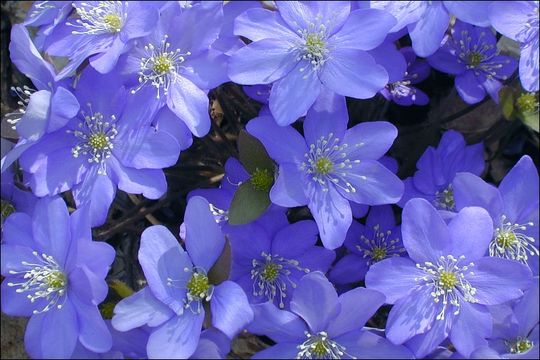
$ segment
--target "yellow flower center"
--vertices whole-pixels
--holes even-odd
[[[520,112],[524,113],[528,113],[535,112],[537,111],[539,107],[539,103],[536,97],[536,93],[524,93],[520,95],[516,101],[516,106]]]
[[[475,67],[479,65],[482,61],[484,57],[483,54],[476,52],[471,52],[468,57],[468,62],[470,66]]]
[[[315,168],[317,173],[324,175],[328,174],[329,173],[333,170],[333,164],[331,160],[327,157],[320,157],[320,158],[316,160]]]
[[[93,148],[97,150],[102,150],[106,148],[109,144],[107,137],[104,133],[95,133],[89,136],[89,145]]]
[[[534,346],[533,342],[526,338],[519,338],[514,342],[509,344],[510,350],[511,353],[516,354],[520,354],[526,352]]]
[[[443,271],[440,275],[439,282],[440,286],[445,290],[449,290],[454,288],[457,284],[458,280],[456,274],[452,272]]]
[[[278,265],[272,262],[270,262],[265,264],[261,274],[261,277],[266,281],[274,281],[279,275],[279,271],[280,269]]]
[[[320,341],[317,341],[312,349],[312,354],[316,356],[316,358],[324,358],[324,356],[328,354],[328,350],[322,340],[318,340]]]
[[[269,170],[265,169],[260,169],[256,168],[251,177],[250,181],[253,186],[256,190],[263,191],[268,191],[271,187],[273,183],[274,179],[272,175]]]
[[[372,258],[374,262],[377,262],[382,260],[386,257],[387,253],[387,249],[383,247],[374,247],[372,250],[373,253]]]
[[[111,13],[104,16],[104,22],[108,27],[111,33],[112,32],[119,32],[121,29],[122,25],[122,21],[119,15],[112,13]]]
[[[201,299],[205,297],[210,287],[209,281],[207,276],[201,273],[194,272],[192,276],[187,285],[188,290],[190,295],[195,298]]]
[[[506,232],[500,232],[497,234],[496,241],[499,246],[504,248],[508,248],[512,246],[517,240],[517,238],[513,231],[508,231]]]
[[[54,271],[52,272],[51,272],[46,276],[44,280],[48,287],[54,289],[61,289],[65,287],[67,280],[66,282],[66,277],[64,273],[60,271]]]
[[[167,56],[163,55],[158,55],[160,56],[155,57],[154,61],[153,70],[158,74],[163,74],[168,73],[170,72],[172,67],[172,63],[171,59]]]

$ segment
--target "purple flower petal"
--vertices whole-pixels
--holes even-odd
[[[486,1],[444,1],[444,5],[449,12],[455,16],[460,20],[477,26],[489,27],[491,25],[490,20],[488,16],[488,9],[491,3],[492,2]]]
[[[428,261],[435,261],[441,256],[446,254],[451,244],[451,236],[446,224],[437,211],[430,203],[423,199],[411,199],[405,206],[403,210],[402,221],[402,229],[403,243],[411,259],[420,263]]]
[[[362,328],[366,323],[385,302],[385,296],[381,293],[374,290],[363,288],[356,288],[339,296],[338,300],[340,305],[340,311],[335,318],[331,319],[327,331],[330,337],[334,338],[356,329]]]
[[[453,187],[453,191],[456,208],[459,210],[467,206],[479,206],[489,211],[490,215],[493,219],[499,219],[502,213],[503,205],[503,200],[497,188],[492,185],[487,183],[479,177],[473,174],[472,173],[457,173],[452,183]]]
[[[485,257],[474,261],[473,272],[467,278],[470,283],[476,290],[475,299],[477,299],[479,304],[490,305],[496,305],[518,298],[523,295],[522,290],[528,288],[531,284],[532,274],[529,268],[515,261],[494,257]]]
[[[304,319],[308,325],[312,333],[326,330],[330,322],[338,313],[340,308],[337,294],[333,286],[321,272],[313,272],[306,275],[302,278],[294,292],[290,305],[291,311],[295,313]]]
[[[309,198],[309,202],[308,206],[318,226],[321,239],[325,247],[332,250],[342,245],[352,221],[352,215],[350,206],[348,200],[344,199],[332,186],[328,187],[328,191],[324,192],[317,189],[317,185],[310,182],[308,185]]]
[[[496,2],[491,2],[489,9],[489,17],[491,21],[491,25],[501,34],[514,40],[522,42],[525,41],[525,32],[523,31],[526,24],[532,11],[532,4],[528,4],[527,1],[498,1]]]
[[[147,346],[147,353],[149,358],[182,358],[186,359],[192,355],[196,348],[198,343],[205,312],[202,310],[197,315],[190,311],[185,311],[182,316],[175,316],[162,325],[150,335]]]
[[[105,352],[111,349],[112,343],[113,345],[111,334],[99,311],[95,305],[91,305],[79,300],[77,297],[71,298],[76,309],[79,328],[79,340],[85,348],[94,352]],[[102,281],[104,285],[106,283]]]
[[[386,327],[386,335],[389,340],[396,344],[401,344],[417,335],[429,331],[435,321],[439,322],[442,320],[435,320],[436,315],[440,311],[440,307],[434,302],[433,298],[430,294],[430,289],[416,287],[406,296],[397,301],[389,314]],[[398,281],[396,278],[394,281]]]
[[[492,318],[488,310],[483,306],[462,301],[460,307],[460,312],[453,323],[450,335],[452,343],[462,356],[469,357],[474,350],[487,345],[486,338],[490,336],[492,332]]]
[[[384,293],[387,303],[392,304],[409,294],[418,284],[416,278],[422,277],[425,273],[415,267],[415,263],[408,258],[396,257],[392,257],[376,263],[371,266],[365,278],[366,286]]]
[[[334,339],[339,344],[345,347],[347,353],[359,359],[412,359],[413,357],[412,353],[406,347],[392,344],[392,343],[383,337],[367,331],[361,330],[353,331]]]
[[[375,121],[371,122],[363,122],[347,130],[343,141],[349,145],[346,151],[350,158],[365,160],[367,159],[376,160],[380,158],[389,150],[397,136],[398,132],[396,127],[389,122],[381,121]]]
[[[439,48],[444,35],[449,25],[450,17],[443,4],[441,3],[433,3],[427,7],[420,20],[415,23],[408,26],[409,34],[412,41],[412,46],[418,56],[425,57],[429,56],[436,52]]]
[[[374,58],[368,53],[361,50],[342,48],[338,48],[333,51],[331,56],[324,65],[320,78],[323,84],[338,94],[361,99],[371,98],[388,83],[388,74],[382,66],[376,64]]]
[[[493,237],[493,221],[485,209],[478,207],[467,207],[463,209],[449,222],[448,227],[451,239],[451,245],[450,254],[457,258],[464,255],[468,261],[474,261],[484,256]]]
[[[273,239],[271,252],[289,258],[293,258],[299,256],[315,245],[317,239],[318,229],[316,223],[310,220],[303,220],[289,225],[280,230]]]
[[[208,112],[209,101],[206,93],[189,80],[181,76],[176,76],[176,82],[170,87],[167,99],[167,104],[170,110],[174,112],[188,127],[195,136],[201,137],[207,134],[210,128],[210,118]]]
[[[182,66],[186,71],[182,74],[191,81],[198,87],[202,89],[212,89],[228,81],[227,68],[228,63],[227,56],[218,51],[210,49],[195,57],[188,57],[182,64]]]
[[[337,284],[345,284],[352,283],[364,280],[364,278],[368,270],[368,261],[360,256],[356,254],[348,254],[335,263],[330,272],[328,278],[333,282]]]
[[[469,70],[464,73],[457,76],[455,80],[455,85],[459,95],[465,102],[469,104],[473,104],[479,102],[485,98],[486,92],[482,85],[478,81],[473,71]]]
[[[296,59],[297,55],[291,50],[293,45],[285,41],[276,39],[264,39],[252,43],[246,46],[234,53],[229,62],[229,76],[231,80],[237,83],[247,85],[269,84],[286,76],[293,70],[297,63]]]
[[[74,199],[78,208],[86,206],[88,207],[92,227],[99,226],[105,223],[108,213],[108,211],[114,199],[116,192],[116,187],[107,176],[99,175],[94,171],[91,172],[82,183],[75,185],[72,189]]]
[[[35,247],[32,231],[32,218],[25,213],[14,213],[7,217],[2,225],[3,238],[2,238],[3,244],[18,245],[30,248]]]
[[[110,165],[111,172],[110,176],[113,182],[117,183],[119,189],[131,194],[141,194],[147,198],[152,199],[157,199],[163,195],[166,192],[167,186],[166,180],[162,170],[158,169],[136,169],[123,166],[112,156],[106,164]]]
[[[346,104],[345,97],[337,94],[323,87],[319,96],[307,114],[304,123],[304,134],[307,144],[315,144],[322,137],[326,137],[332,132],[336,138],[342,139],[347,129],[348,115]]]
[[[169,278],[175,280],[175,284],[183,280],[188,281],[189,273],[184,272],[184,268],[191,268],[191,262],[186,251],[185,253],[174,237],[166,227],[158,225],[147,228],[141,235],[141,241],[138,258],[151,290],[155,297],[168,306],[179,315],[183,312],[183,302],[186,292],[186,287],[181,288],[169,285]]]
[[[209,204],[203,197],[194,197],[189,200],[186,210],[184,219],[186,226],[186,248],[195,266],[197,266],[209,271],[222,252],[225,242],[224,236],[210,211]]]
[[[294,69],[290,70],[286,76],[282,78],[273,85],[270,93],[269,102],[269,107],[271,112],[277,123],[281,126],[289,125],[305,114],[319,96],[321,87],[321,83],[315,71],[311,69],[311,64],[303,59]],[[302,70],[307,68],[307,72]]]
[[[128,297],[123,299],[115,306],[114,315],[111,321],[114,328],[120,331],[128,331],[146,325],[152,327],[159,326],[171,318],[174,314],[169,308],[155,297],[148,286]]]
[[[223,332],[231,339],[240,331],[245,327],[253,320],[254,316],[246,295],[240,286],[231,281],[226,281],[215,287],[210,304],[212,316],[212,325]]]
[[[279,343],[284,342],[302,342],[305,337],[304,332],[308,330],[306,324],[300,317],[289,311],[281,310],[271,302],[264,303],[252,306],[254,314],[254,320],[248,327],[249,331],[256,334],[263,334],[269,337],[274,341]]]
[[[70,224],[69,212],[63,199],[58,196],[53,198],[43,198],[36,203],[36,207],[33,218],[32,228],[35,242],[39,244],[40,248],[55,259],[61,267],[64,265],[71,241]]]
[[[416,358],[423,358],[434,350],[444,340],[448,337],[453,321],[454,316],[452,312],[447,312],[447,313],[444,319],[433,322],[433,326],[431,329],[424,333],[417,335],[407,342],[406,345],[415,354]]]
[[[358,164],[351,164],[351,171],[347,177],[348,182],[357,190],[353,191],[347,191],[337,188],[341,195],[347,199],[357,203],[372,205],[378,205],[394,203],[399,201],[403,193],[404,186],[401,180],[389,170],[376,161],[370,160],[363,160]]]
[[[391,15],[385,11],[371,8],[373,9],[361,9],[351,12],[347,20],[341,29],[329,39],[333,43],[339,44],[340,47],[362,50],[371,50],[381,44],[390,30],[396,25],[396,19]],[[372,36],[358,36],[358,33],[369,32]]]
[[[255,9],[250,9],[235,18],[234,23],[234,34],[238,36],[243,36],[255,42],[264,39],[282,39],[289,43],[292,43],[298,40],[298,35],[289,29],[288,25],[284,23],[278,12],[260,8]]]
[[[32,316],[34,310],[43,308],[47,305],[42,301],[38,300],[32,304],[26,295],[28,294],[17,292],[18,287],[7,286],[9,282],[18,283],[26,281],[22,276],[10,276],[1,282],[1,308],[4,313],[11,316],[24,316],[28,317]],[[4,261],[4,252],[12,249],[2,247],[2,261]],[[36,258],[32,256],[29,260]],[[19,261],[24,259],[22,256]]]
[[[278,176],[273,186],[270,191],[270,198],[272,202],[278,205],[288,207],[302,206],[307,205],[308,201],[309,201],[305,194],[305,190],[301,181],[297,181],[304,176],[296,164],[290,163],[284,163],[279,165]]]
[[[302,162],[304,159],[304,154],[307,153],[307,147],[303,138],[294,128],[278,126],[274,120],[269,116],[263,116],[251,120],[246,127],[247,131],[261,141],[265,147],[270,157],[280,163]]]
[[[499,186],[499,190],[503,199],[505,215],[512,221],[517,222],[527,209],[539,199],[539,179],[537,170],[531,158],[525,154],[509,172],[501,182]]]

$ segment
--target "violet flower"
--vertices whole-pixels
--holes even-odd
[[[511,57],[498,54],[495,36],[489,28],[476,27],[462,22],[457,21],[440,49],[433,55],[429,57],[428,61],[433,68],[456,76],[455,85],[459,95],[466,103],[473,104],[479,102],[488,94],[498,104],[498,93],[502,86],[501,81],[507,80],[517,68],[517,61]]]
[[[524,89],[531,92],[535,92],[539,90],[539,27],[539,5],[538,1],[493,1],[489,8],[489,17],[493,26],[497,31],[511,39],[519,42],[521,47],[521,54],[519,64],[519,75],[521,83]]]
[[[488,338],[488,346],[476,350],[471,356],[471,358],[500,358],[523,359],[538,359],[540,346],[539,321],[539,312],[538,308],[539,298],[539,284],[537,278],[532,287],[526,291],[522,298],[514,304],[506,304],[497,306],[493,306],[491,312],[494,318],[493,335]]]
[[[76,116],[79,109],[79,103],[66,84],[54,81],[55,71],[51,64],[45,61],[34,45],[24,25],[14,25],[11,32],[11,40],[9,48],[11,60],[21,72],[31,79],[36,89],[25,86],[13,88],[20,100],[18,104],[22,107],[12,113],[6,114],[6,119],[17,131],[20,137],[16,147],[2,158],[1,163],[2,172],[20,157],[22,153],[34,145],[43,135],[54,132],[66,125],[69,120]]]
[[[115,256],[113,248],[104,242],[91,242],[91,230],[86,209],[78,210],[70,216],[63,200],[59,197],[51,198],[47,197],[38,201],[32,217],[24,213],[15,213],[8,217],[3,226],[3,243],[1,247],[1,274],[6,277],[2,284],[2,311],[11,316],[30,316],[25,335],[25,347],[30,356],[37,358],[70,358],[78,341],[88,350],[96,352],[107,352],[111,346],[111,336],[96,306],[106,298],[108,287],[104,279]]]
[[[335,264],[329,274],[329,279],[333,282],[339,284],[345,284],[363,281],[367,272],[372,265],[386,258],[397,256],[407,256],[406,251],[401,240],[401,229],[396,223],[392,209],[390,205],[379,206],[371,207],[365,225],[355,221],[351,224],[344,243],[349,252]]]
[[[175,164],[181,150],[191,145],[191,138],[185,139],[180,145],[173,134],[181,123],[169,118],[162,118],[156,128],[150,125],[157,110],[135,97],[128,98],[126,89],[120,86],[121,79],[113,74],[101,75],[89,67],[82,75],[75,92],[80,103],[84,105],[79,116],[71,120],[66,127],[44,136],[21,156],[20,161],[21,167],[30,174],[30,186],[37,196],[53,195],[71,189],[76,203],[78,207],[89,206],[92,226],[100,225],[105,221],[109,207],[114,198],[117,188],[132,194],[141,194],[152,199],[157,199],[167,190],[167,184],[162,169]]]
[[[532,282],[532,274],[526,266],[510,260],[485,256],[493,235],[493,224],[489,215],[484,209],[477,207],[465,207],[447,224],[437,210],[425,199],[412,199],[405,206],[402,217],[402,228],[403,244],[411,258],[393,257],[374,264],[366,275],[366,287],[385,293],[387,303],[394,304],[390,312],[386,326],[386,337],[395,344],[405,344],[419,357],[423,357],[433,351],[442,342],[449,337],[454,347],[467,358],[475,349],[486,345],[485,338],[491,335],[492,318],[485,305],[497,305],[521,297]]]
[[[360,123],[347,131],[348,116],[344,98],[324,91],[307,115],[304,124],[305,139],[291,127],[280,127],[271,116],[264,116],[251,120],[246,127],[249,132],[263,143],[268,153],[279,165],[278,176],[270,192],[270,197],[273,203],[285,207],[308,206],[317,224],[322,241],[326,248],[333,249],[341,246],[352,221],[351,207],[349,201],[362,204],[375,205],[394,203],[400,199],[403,189],[402,181],[378,161],[390,147],[397,135],[397,129],[390,123],[381,121]]]
[[[270,302],[254,305],[255,318],[248,330],[253,333],[270,337],[277,344],[256,354],[253,359],[328,359],[351,358],[412,358],[410,351],[404,347],[394,345],[387,340],[365,329],[364,325],[384,302],[384,296],[379,292],[364,288],[357,288],[338,296],[333,286],[322,273],[317,271],[306,275],[301,279],[290,303],[290,311],[279,309]]]
[[[494,227],[494,234],[488,250],[489,255],[518,261],[530,267],[533,274],[538,275],[539,271],[539,239],[538,235],[539,223],[539,179],[538,172],[531,158],[525,155],[518,162],[508,173],[501,182],[498,189],[483,180],[477,176],[469,173],[458,173],[454,180],[454,197],[457,210],[469,206],[480,206],[487,210],[492,218]]]
[[[410,47],[404,47],[399,50],[404,59],[403,66],[401,62],[384,67],[388,69],[392,67],[392,70],[388,70],[390,77],[389,82],[380,92],[387,100],[392,101],[401,106],[421,105],[427,105],[429,101],[428,96],[421,90],[411,85],[417,84],[429,77],[430,71],[429,65],[423,60],[418,60],[412,48]],[[389,59],[389,57],[383,55],[383,58]]]
[[[108,73],[116,66],[119,56],[129,48],[131,40],[146,36],[153,31],[158,19],[158,10],[155,5],[150,2],[136,1],[74,1],[72,5],[76,13],[76,18],[71,18],[57,26],[47,40],[46,50],[49,55],[67,57],[71,61],[57,74],[56,79],[62,79],[70,75],[88,58],[91,66],[101,73]]]
[[[388,83],[388,76],[384,68],[376,64],[372,56],[366,51],[371,50],[381,44],[389,30],[395,25],[395,19],[385,11],[374,9],[361,9],[350,12],[350,3],[343,1],[323,2],[277,2],[278,12],[264,9],[251,9],[237,17],[234,30],[236,34],[254,41],[231,56],[229,64],[229,76],[232,81],[245,85],[273,84],[269,100],[270,110],[277,123],[282,126],[290,124],[305,114],[315,101],[322,89],[330,90],[340,95],[364,99],[372,97]]]
[[[311,220],[300,221],[290,225],[284,211],[269,211],[250,224],[238,226],[230,226],[228,237],[231,243],[232,256],[231,279],[242,286],[252,304],[270,301],[281,308],[288,308],[291,296],[294,292],[301,277],[310,272],[317,271],[326,272],[335,258],[334,252],[315,245],[317,238],[318,231],[316,223]]]
[[[425,57],[430,56],[438,50],[449,25],[451,15],[456,16],[460,20],[478,26],[489,26],[490,24],[487,11],[490,1],[371,1],[370,4],[372,8],[382,9],[387,11],[397,19],[397,22],[390,32],[395,33],[406,27],[412,42],[412,46],[415,52],[418,56]]]
[[[215,285],[209,277],[210,270],[222,252],[225,244],[224,236],[209,210],[209,203],[201,197],[192,197],[188,203],[185,215],[186,231],[186,253],[172,234],[163,226],[158,225],[147,228],[142,234],[139,260],[149,285],[131,296],[120,301],[115,308],[112,323],[117,330],[126,331],[145,325],[154,328],[148,340],[147,349],[148,356],[152,358],[186,358],[192,355],[196,350],[206,310],[204,304],[208,303],[211,313],[212,325],[231,338],[252,320],[253,314],[243,289],[235,283],[227,280]]]
[[[443,134],[437,147],[428,147],[417,162],[417,170],[413,176],[404,180],[405,188],[404,194],[398,204],[402,207],[412,198],[423,198],[429,201],[439,210],[451,211],[455,211],[455,203],[452,182],[457,172],[469,172],[476,175],[480,175],[484,169],[483,148],[483,143],[471,145],[467,145],[463,137],[459,132],[452,130],[448,130]]]
[[[176,3],[167,4],[154,31],[138,41],[135,47],[120,59],[118,67],[120,72],[127,76],[132,94],[139,93],[149,106],[166,107],[183,121],[194,135],[201,137],[207,134],[211,124],[208,111],[209,103],[207,91],[228,80],[226,73],[227,56],[218,51],[209,48],[218,36],[223,20],[222,4],[218,2],[200,2],[183,9]]]
[[[54,29],[67,18],[73,9],[72,5],[72,1],[34,1],[31,6],[23,23],[23,25],[38,28],[34,39],[34,43],[37,49],[42,51],[46,41]]]

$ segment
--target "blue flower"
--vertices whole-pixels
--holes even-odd
[[[72,1],[35,1],[32,4],[23,23],[24,26],[36,27],[37,31],[34,40],[37,49],[41,51],[45,45],[45,41],[55,28],[67,18],[72,10]]]
[[[183,121],[194,135],[201,137],[207,134],[210,128],[208,90],[228,81],[226,73],[227,56],[218,51],[210,48],[219,35],[223,19],[222,3],[216,2],[201,2],[181,10],[177,3],[167,4],[167,9],[162,11],[162,15],[154,31],[146,37],[139,39],[134,47],[119,59],[119,71],[128,77],[128,85],[132,86],[131,94],[140,93],[140,98],[151,106],[166,107]]]
[[[440,47],[450,22],[450,16],[453,15],[458,19],[467,23],[479,26],[489,26],[490,24],[487,12],[490,1],[463,1],[459,2],[453,1],[371,1],[371,7],[386,10],[397,19],[397,24],[391,29],[391,33],[395,33],[406,27],[412,42],[412,47],[417,55],[422,57],[426,57],[435,53]]]
[[[534,92],[539,90],[539,6],[538,1],[493,1],[489,8],[489,17],[494,28],[502,34],[520,43],[521,47],[521,52],[519,66],[520,81],[524,89],[528,91]]]
[[[458,93],[465,102],[472,104],[482,101],[487,92],[496,103],[499,98],[498,93],[502,86],[501,81],[507,80],[517,68],[517,61],[511,57],[498,54],[496,37],[489,28],[476,27],[462,22],[457,21],[453,27],[450,34],[446,39],[442,47],[434,54],[428,58],[430,65],[436,69],[451,74],[456,75],[455,84]]]
[[[186,358],[192,355],[196,349],[206,311],[203,304],[208,303],[211,313],[212,325],[231,338],[252,320],[253,314],[244,291],[236,283],[227,280],[217,284],[212,283],[209,272],[222,252],[225,244],[224,236],[210,211],[208,202],[200,197],[194,197],[189,200],[185,215],[186,233],[185,252],[174,237],[164,226],[157,225],[146,229],[142,235],[139,259],[149,286],[116,304],[112,325],[121,332],[146,325],[155,328],[150,335],[147,346],[147,356],[157,358]]]
[[[494,358],[535,359],[539,358],[540,341],[538,308],[539,298],[539,284],[537,278],[532,287],[527,291],[521,299],[513,304],[507,304],[491,307],[491,312],[494,318],[493,331],[492,336],[488,337],[488,345],[477,350],[472,354],[471,358]]]
[[[334,252],[316,245],[318,231],[316,223],[311,220],[299,221],[293,224],[289,224],[284,209],[267,212],[254,222],[246,225],[228,227],[228,237],[231,243],[232,256],[231,279],[237,282],[243,288],[252,304],[270,301],[281,308],[288,308],[291,296],[301,277],[307,273],[314,271],[326,272],[335,258]]]
[[[387,303],[394,304],[390,312],[386,326],[386,337],[395,344],[405,344],[420,358],[432,352],[448,336],[456,349],[467,358],[476,349],[486,344],[485,338],[491,335],[492,318],[485,305],[496,305],[519,298],[532,282],[532,274],[526,266],[510,260],[485,256],[493,235],[493,224],[489,215],[484,209],[477,207],[464,207],[447,225],[437,210],[425,199],[412,199],[405,206],[402,217],[402,228],[403,244],[411,258],[393,257],[374,264],[366,274],[366,287],[385,293]]]
[[[6,114],[7,120],[20,135],[20,139],[16,147],[2,158],[2,172],[16,160],[23,153],[34,145],[43,135],[54,132],[67,124],[79,111],[79,104],[75,96],[71,93],[70,88],[65,82],[55,82],[55,69],[42,58],[29,36],[28,32],[23,25],[14,25],[11,32],[10,57],[19,70],[31,79],[36,89],[25,86],[23,87],[12,88],[20,99],[19,104],[21,108],[12,113]]]
[[[270,155],[279,165],[278,176],[270,192],[271,201],[279,206],[290,207],[308,205],[317,224],[322,241],[326,248],[333,249],[341,246],[352,221],[350,201],[361,204],[378,205],[398,202],[402,194],[403,184],[393,173],[377,161],[389,149],[397,135],[397,129],[388,122],[370,122],[360,123],[347,131],[348,116],[344,98],[324,91],[317,102],[307,115],[304,124],[305,139],[291,127],[282,127],[277,125],[272,117],[264,116],[254,119],[248,123],[247,130],[261,141]]]
[[[87,212],[79,210],[70,216],[63,200],[59,197],[51,198],[46,197],[38,201],[32,217],[24,213],[14,213],[6,219],[3,228],[3,243],[1,247],[1,274],[7,278],[2,282],[2,311],[13,316],[30,316],[25,337],[25,348],[33,358],[70,358],[78,341],[88,350],[96,352],[107,352],[111,346],[111,336],[96,306],[106,298],[108,287],[104,279],[115,256],[113,248],[106,244],[91,241],[91,231]]]
[[[374,55],[377,62],[385,67],[389,74],[389,84],[380,92],[387,100],[392,101],[401,106],[420,105],[426,105],[430,100],[423,91],[413,86],[429,77],[430,73],[430,67],[425,61],[417,59],[411,47],[404,47],[399,50],[380,52],[379,48],[372,51],[372,55]]]
[[[388,32],[395,24],[395,19],[384,11],[373,9],[362,9],[351,12],[349,2],[340,1],[330,2],[291,2],[277,2],[278,11],[274,12],[264,9],[251,9],[236,18],[234,33],[254,41],[232,55],[229,64],[229,76],[232,81],[243,85],[273,84],[269,100],[270,110],[279,125],[289,125],[305,114],[318,97],[322,89],[328,89],[340,95],[363,99],[372,97],[388,83],[388,74],[382,66],[376,64],[373,58],[367,51],[373,49],[382,43]]]
[[[382,206],[376,206],[371,208],[366,221],[366,226],[354,220],[348,232],[344,244],[349,251],[349,253],[339,260],[333,267],[329,275],[329,279],[337,284],[346,284],[364,280],[366,273],[372,265],[382,260],[390,257],[407,255],[401,239],[401,229],[396,223],[391,205],[384,205]]]
[[[109,73],[116,65],[120,55],[130,47],[133,40],[148,35],[154,28],[158,19],[158,9],[153,3],[138,1],[74,1],[72,5],[75,10],[76,16],[71,18],[57,26],[47,40],[46,51],[49,55],[65,57],[69,57],[69,62],[59,73],[55,78],[62,79],[71,75],[88,57],[91,66],[101,73]]]
[[[135,97],[129,98],[126,89],[120,85],[120,78],[114,74],[101,75],[91,68],[87,68],[81,77],[75,93],[80,103],[84,105],[78,116],[70,121],[65,127],[44,136],[21,156],[20,161],[21,167],[30,174],[30,187],[37,196],[53,195],[71,189],[77,206],[90,206],[90,214],[93,226],[98,226],[105,221],[109,207],[114,198],[117,188],[132,194],[141,194],[152,199],[157,199],[167,190],[167,184],[162,169],[175,164],[181,150],[187,148],[192,143],[189,131],[181,144],[175,134],[181,131],[183,124],[174,118],[160,117],[157,125],[151,126],[158,109],[149,106]]]
[[[430,146],[423,154],[417,162],[417,170],[413,176],[404,180],[405,187],[405,191],[398,205],[403,207],[411,198],[423,198],[431,202],[437,209],[447,211],[455,211],[455,203],[452,182],[457,172],[469,172],[477,175],[481,174],[485,166],[483,156],[483,143],[467,145],[463,137],[459,132],[452,130],[448,130],[443,135],[440,140],[438,147],[436,148]]]
[[[306,275],[301,279],[293,295],[290,305],[291,311],[277,309],[275,305],[269,302],[252,306],[256,317],[247,330],[259,335],[267,335],[277,344],[254,355],[254,359],[281,359],[286,358],[309,359],[370,358],[412,358],[410,351],[404,347],[394,345],[382,337],[364,329],[364,325],[384,302],[384,296],[377,291],[364,288],[357,288],[338,296],[334,288],[321,272],[317,271]]]
[[[538,172],[530,156],[523,156],[509,172],[501,182],[498,189],[483,180],[477,176],[469,173],[458,173],[454,180],[454,195],[456,211],[468,206],[480,206],[487,210],[492,218],[494,227],[493,239],[490,244],[488,254],[494,256],[518,261],[529,266],[535,275],[538,275],[539,257],[538,241],[539,217],[538,209],[539,205],[539,198],[538,194],[539,180]]]

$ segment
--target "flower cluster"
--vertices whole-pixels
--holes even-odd
[[[419,129],[417,158],[400,136],[405,125],[384,116],[403,111],[422,111],[453,96],[432,91],[429,86],[441,80],[455,84],[455,102],[480,105],[488,100],[508,120],[538,116],[538,1],[489,2],[428,1],[303,1],[253,2],[35,1],[23,23],[12,25],[9,51],[11,62],[30,82],[11,87],[20,107],[3,118],[11,135],[2,138],[2,239],[1,243],[2,311],[9,315],[30,317],[23,343],[32,358],[226,358],[239,334],[258,336],[268,345],[249,354],[256,358],[334,359],[346,358],[538,358],[539,178],[534,159],[493,136],[522,123],[502,120],[480,137],[467,137],[447,124],[459,116],[406,126]],[[251,114],[247,119],[216,99],[240,93]],[[504,152],[514,156],[514,165],[498,177],[486,169]],[[437,144],[420,141],[423,128],[434,124]],[[505,51],[503,40],[514,44],[517,51]],[[208,145],[218,149],[217,160],[210,157]],[[526,92],[514,99],[514,89],[520,85]],[[141,276],[126,280],[126,269]],[[224,134],[223,121],[234,130]],[[538,144],[538,133],[526,131]]]

